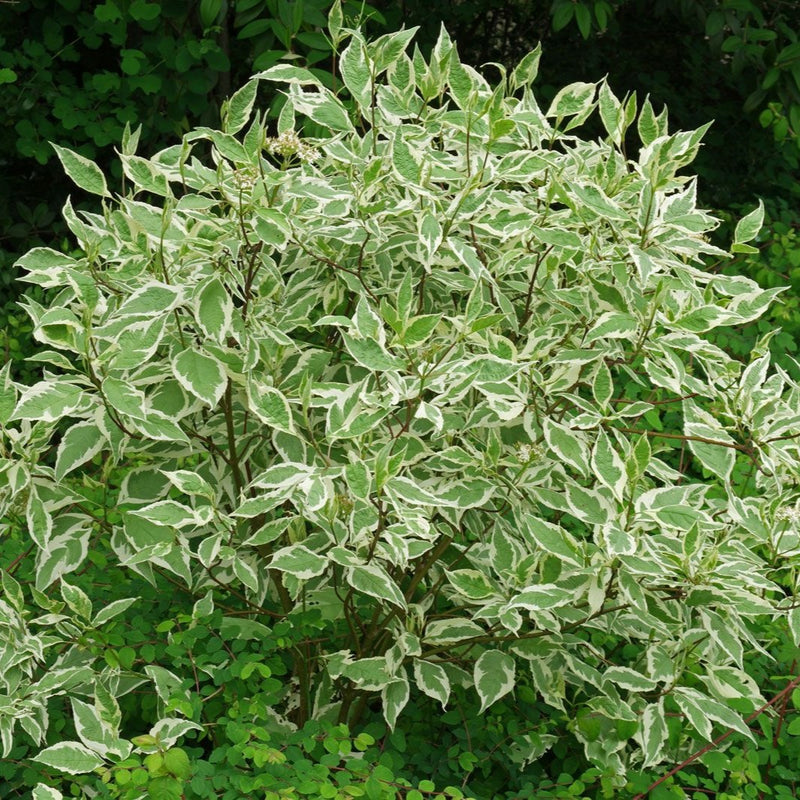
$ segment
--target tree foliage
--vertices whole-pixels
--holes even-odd
[[[253,77],[225,103],[222,128],[198,127],[153,156],[138,155],[139,130],[126,129],[121,145],[122,189],[94,161],[66,147],[56,149],[65,172],[94,202],[94,210],[63,209],[77,248],[71,255],[40,246],[19,259],[27,281],[51,293],[51,303],[25,302],[43,351],[41,379],[24,386],[3,369],[1,414],[4,535],[21,548],[16,568],[3,574],[0,731],[6,755],[28,738],[43,749],[33,761],[66,774],[140,775],[120,796],[212,796],[193,786],[181,737],[218,747],[214,732],[222,714],[246,775],[273,759],[271,742],[316,720],[357,725],[378,711],[396,729],[412,698],[448,708],[467,697],[478,715],[526,692],[539,706],[538,720],[503,743],[498,755],[524,768],[559,743],[549,717],[569,721],[558,735],[579,744],[610,792],[638,770],[685,757],[726,727],[753,737],[743,719],[766,702],[744,655],[765,645],[765,621],[784,620],[798,643],[800,618],[793,609],[798,536],[798,384],[771,362],[766,338],[757,342],[746,365],[710,342],[707,333],[757,320],[779,294],[747,278],[706,271],[704,261],[728,256],[707,238],[718,222],[696,204],[696,181],[685,175],[705,131],[673,132],[649,101],[616,97],[606,82],[569,84],[541,108],[533,92],[540,52],[532,52],[494,84],[462,61],[444,30],[427,58],[411,47],[412,29],[365,41],[335,5],[329,31],[350,101],[344,103],[311,70],[280,62]],[[164,580],[192,600],[188,614],[158,623],[180,656],[176,663],[106,645],[115,621],[132,620]],[[222,675],[219,688],[239,712],[249,693],[233,693],[234,680],[264,679],[268,701],[247,711],[264,731],[240,730],[203,689]],[[101,603],[83,577],[94,563],[114,586],[139,585],[138,591]],[[760,205],[735,224],[733,250],[747,253],[762,224]],[[279,85],[288,97],[274,130],[258,99],[261,84]],[[271,683],[275,667],[236,654],[276,640],[286,679]],[[123,715],[134,689],[152,696],[154,725],[131,735],[142,714]],[[74,735],[60,736],[49,727],[48,707],[62,696],[70,700]],[[218,653],[211,661],[185,657],[186,648]],[[593,119],[604,131],[599,139],[582,136]]]

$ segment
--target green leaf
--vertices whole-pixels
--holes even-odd
[[[446,572],[450,584],[458,593],[470,600],[483,600],[498,594],[498,590],[481,571],[471,569],[461,569]]]
[[[739,220],[736,226],[734,237],[734,244],[742,244],[751,241],[756,238],[763,225],[764,215],[764,208],[763,201],[759,200],[758,207]]]
[[[10,420],[40,420],[48,422],[56,421],[70,414],[78,408],[83,402],[83,391],[80,387],[57,380],[49,380],[39,382],[24,390]]]
[[[652,703],[646,706],[642,714],[640,735],[645,757],[644,767],[646,767],[659,763],[662,757],[668,734],[663,705],[663,700],[656,703]]]
[[[614,388],[613,380],[609,369],[604,360],[598,360],[592,384],[592,394],[601,411],[606,412],[608,411],[610,401],[613,396]]]
[[[454,619],[450,620],[435,620],[428,623],[425,630],[424,641],[434,644],[441,644],[457,642],[484,635],[484,629],[474,622],[468,619]]]
[[[175,308],[182,302],[183,294],[180,288],[155,281],[151,281],[139,288],[130,295],[116,311],[117,317],[161,317]]]
[[[543,429],[546,442],[558,459],[564,462],[582,475],[587,475],[590,459],[589,450],[582,438],[582,434],[577,431],[572,431],[568,428],[546,417],[543,422]]]
[[[151,800],[181,800],[184,786],[183,781],[169,776],[157,776],[150,779],[147,785],[148,798]]]
[[[521,529],[526,538],[530,537],[535,545],[542,549],[546,553],[551,554],[572,565],[579,567],[584,566],[584,558],[575,539],[570,533],[560,526],[541,519],[525,515],[525,526]]]
[[[20,585],[8,570],[2,569],[0,572],[0,584],[6,598],[12,605],[17,612],[22,613],[24,609],[25,603],[24,595]]]
[[[177,353],[172,360],[172,367],[173,373],[181,385],[193,395],[212,408],[218,405],[228,385],[228,377],[222,364],[215,358],[206,352],[195,348],[188,348]]]
[[[346,465],[344,469],[345,479],[352,494],[356,497],[362,499],[368,499],[371,489],[371,475],[366,465],[362,462],[354,462]]]
[[[122,155],[121,160],[125,174],[132,182],[137,190],[143,190],[161,196],[168,196],[170,192],[166,175],[154,164],[146,159],[133,155],[126,156]]]
[[[172,775],[182,780],[186,780],[191,773],[191,767],[188,755],[183,749],[174,747],[167,750],[163,755],[163,760],[164,768]]]
[[[323,574],[328,565],[328,559],[310,550],[302,544],[293,544],[279,550],[274,554],[269,566],[273,569],[288,573],[301,580],[308,580]]]
[[[687,435],[709,440],[708,442],[689,439],[688,444],[691,451],[704,467],[725,481],[729,481],[736,459],[736,452],[734,448],[726,445],[732,445],[735,440],[718,424],[710,425],[703,421],[692,403],[684,402],[684,430]]]
[[[419,185],[423,161],[423,157],[418,147],[404,137],[402,130],[398,130],[392,141],[391,152],[391,160],[392,166],[401,181],[407,181],[412,185]]]
[[[26,519],[29,535],[41,550],[46,550],[52,536],[53,528],[53,519],[35,486],[31,486],[26,507]]]
[[[515,685],[516,664],[511,656],[499,650],[488,650],[481,655],[475,664],[473,674],[475,686],[481,701],[480,713],[513,689]]]
[[[83,590],[76,586],[71,585],[62,579],[60,587],[61,595],[71,610],[87,621],[92,618],[92,603],[89,597]]]
[[[347,581],[355,590],[387,602],[404,609],[406,608],[406,602],[402,593],[387,572],[379,565],[373,562],[362,566],[354,566],[349,568],[347,574]]]
[[[177,442],[189,443],[188,435],[181,429],[180,425],[162,413],[154,410],[149,410],[147,416],[143,419],[133,421],[134,427],[140,431],[143,435],[156,441]]]
[[[546,116],[561,119],[583,113],[592,106],[596,89],[596,84],[577,82],[565,87],[558,91],[547,112]]]
[[[341,0],[335,0],[330,9],[328,16],[328,29],[335,46],[338,44],[342,36],[341,32],[344,24],[344,18],[341,4]]]
[[[50,142],[55,151],[67,175],[81,188],[91,193],[106,197],[110,196],[103,173],[93,161],[73,151]]]
[[[381,690],[393,680],[392,676],[388,670],[387,659],[383,657],[369,657],[356,660],[342,665],[340,673],[352,681],[360,688],[368,690]]]
[[[552,584],[542,584],[535,586],[531,586],[516,594],[508,606],[515,608],[523,608],[530,611],[539,611],[552,609],[569,604],[574,601],[574,593],[567,589],[562,588]]]
[[[612,523],[604,528],[603,537],[608,555],[612,557],[633,555],[637,550],[637,541],[635,535],[628,531]]]
[[[427,695],[437,700],[445,707],[450,695],[450,681],[444,668],[437,663],[420,659],[414,659],[414,679],[418,688]]]
[[[280,250],[285,248],[292,234],[291,226],[287,217],[277,209],[265,208],[257,208],[256,217],[253,224],[259,240],[273,248]]]
[[[320,86],[320,80],[311,72],[307,69],[286,63],[281,63],[275,65],[264,71],[256,74],[253,78],[261,80],[267,80],[277,82],[287,82],[291,84]]]
[[[37,784],[32,793],[32,800],[64,800],[63,795],[57,789],[41,784]]]
[[[66,431],[59,445],[56,458],[55,471],[56,479],[60,481],[70,472],[91,459],[100,451],[106,443],[106,438],[95,423],[91,421],[83,421],[75,424]]]
[[[146,416],[146,407],[147,403],[144,393],[125,381],[108,376],[102,383],[102,391],[108,405],[114,412],[123,414],[132,418],[144,420]]]
[[[602,484],[608,487],[617,499],[621,501],[627,484],[627,476],[623,459],[613,446],[607,434],[601,430],[593,448],[591,459],[591,466],[594,474]]]
[[[275,429],[290,433],[294,433],[294,425],[290,407],[286,397],[276,388],[260,382],[251,377],[248,381],[247,387],[251,410],[264,423]]]
[[[606,312],[598,318],[584,339],[584,345],[603,339],[615,339],[620,338],[635,339],[638,331],[638,321],[632,315],[619,312]]]
[[[72,696],[71,703],[76,731],[84,744],[89,748],[100,754],[107,756],[113,750],[118,750],[115,746],[120,741],[102,721],[97,708]],[[131,745],[127,742],[124,746],[126,756],[130,751]]]
[[[224,107],[223,116],[223,131],[229,134],[236,134],[246,125],[250,118],[257,94],[258,80],[250,80],[232,95]],[[219,9],[220,0],[213,0]]]
[[[92,626],[96,628],[104,624],[125,611],[137,602],[141,598],[126,598],[113,601],[102,608],[97,612],[92,620]]]
[[[361,106],[362,111],[370,109],[372,99],[372,71],[365,44],[361,36],[356,34],[351,39],[348,45],[342,52],[340,56],[339,67],[343,81],[351,95]]]
[[[397,290],[397,310],[399,318],[404,321],[408,320],[411,317],[414,299],[414,277],[411,270],[407,270],[404,274],[403,278]]]
[[[386,685],[381,691],[381,697],[384,717],[390,730],[394,730],[399,715],[408,702],[410,695],[410,690],[408,678],[403,674]]]
[[[680,708],[686,715],[692,725],[705,739],[712,740],[712,729],[711,720],[715,721],[727,728],[732,728],[755,742],[754,734],[738,713],[733,711],[725,705],[694,689],[681,686],[675,688],[672,695]]]
[[[65,741],[56,744],[42,751],[31,759],[59,771],[74,775],[88,773],[103,765],[104,761],[95,753],[78,742]]]
[[[537,78],[542,49],[539,42],[535,49],[524,56],[512,71],[509,77],[509,82],[512,90],[523,87],[529,88]]]
[[[635,692],[653,692],[657,687],[657,682],[633,669],[628,667],[618,666],[612,666],[605,670],[603,674],[603,679],[610,681],[627,690]]]
[[[588,39],[591,33],[591,12],[588,7],[579,2],[574,7],[575,19],[579,30],[584,40]]]
[[[193,527],[197,525],[197,516],[191,508],[176,501],[167,499],[159,501],[132,511],[134,515],[139,516],[155,524],[171,528]]]
[[[197,320],[205,335],[217,342],[223,342],[231,328],[233,316],[233,302],[223,283],[218,277],[214,276],[199,286],[196,292],[194,300],[194,309]]]
[[[380,372],[403,369],[404,363],[401,359],[391,354],[377,341],[373,339],[363,339],[354,337],[342,331],[342,338],[348,351],[355,361],[370,370]]]
[[[402,332],[400,336],[401,342],[408,347],[415,347],[420,345],[429,337],[441,320],[441,315],[426,315],[412,318]]]
[[[212,487],[202,476],[195,472],[188,470],[177,470],[173,471],[162,471],[162,474],[181,492],[193,496],[202,496],[212,500],[215,495],[215,491]]]
[[[296,111],[302,114],[330,131],[349,133],[353,131],[352,123],[345,107],[330,91],[320,84],[316,92],[304,92],[297,83],[290,84],[289,101]]]
[[[695,509],[688,506],[676,505],[667,505],[649,511],[659,522],[666,527],[683,531],[687,531],[697,522],[703,520],[703,516]]]
[[[614,142],[619,143],[621,139],[622,106],[619,100],[613,93],[608,85],[607,81],[603,81],[600,86],[598,97],[598,108],[600,116],[606,131]]]

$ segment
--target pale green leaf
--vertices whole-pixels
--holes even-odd
[[[401,608],[406,608],[406,602],[401,591],[385,570],[379,565],[373,562],[362,566],[354,566],[348,569],[347,578],[349,584],[357,591],[388,602]]]
[[[635,670],[631,668],[622,666],[611,666],[603,672],[603,679],[614,683],[624,689],[635,692],[651,692],[655,690],[657,686],[657,682]]]
[[[177,353],[172,360],[172,367],[173,373],[182,387],[207,405],[213,408],[218,405],[228,385],[228,377],[222,364],[215,358],[205,351],[193,348],[188,348]]]
[[[33,789],[32,800],[63,800],[63,796],[61,792],[54,788],[43,784],[37,784],[37,786]]]
[[[253,224],[259,240],[271,247],[279,250],[284,249],[292,234],[291,226],[287,217],[277,209],[265,208],[258,208]]]
[[[410,695],[410,688],[408,678],[403,674],[398,676],[384,687],[381,691],[381,698],[384,717],[390,730],[394,730],[399,715],[408,702]]]
[[[308,580],[323,574],[328,564],[328,559],[310,550],[302,544],[293,544],[279,550],[274,554],[269,566],[273,569],[288,573],[301,580]]]
[[[83,421],[75,424],[66,431],[59,445],[56,458],[55,473],[57,480],[61,480],[70,472],[91,459],[100,452],[106,442],[105,436],[95,423],[91,421]]]
[[[83,390],[79,387],[62,381],[52,380],[44,380],[36,383],[24,390],[10,419],[53,422],[69,415],[81,406],[84,398]]]
[[[67,175],[81,188],[88,192],[105,197],[110,196],[103,173],[93,161],[69,149],[50,142],[55,151]]]
[[[59,771],[74,775],[88,773],[103,765],[103,759],[94,752],[78,742],[64,741],[47,748],[35,756],[33,760]]]
[[[439,701],[444,709],[450,695],[450,682],[446,672],[442,666],[434,662],[418,659],[414,659],[414,679],[418,688],[428,696]]]
[[[92,620],[92,627],[99,627],[125,611],[137,602],[140,598],[126,598],[113,601],[102,608],[97,612]]]
[[[215,276],[203,283],[196,291],[194,302],[194,311],[199,324],[205,335],[217,342],[222,342],[230,330],[233,316],[233,302],[227,290],[221,280]]]
[[[553,584],[541,584],[524,589],[513,597],[509,605],[515,608],[523,608],[530,611],[539,611],[552,609],[574,602],[574,592],[557,586]]]
[[[560,89],[553,99],[546,116],[561,119],[583,113],[591,107],[594,100],[596,85],[582,82],[577,82]]]
[[[74,586],[62,579],[60,586],[61,595],[69,608],[85,620],[88,621],[92,615],[92,602],[86,593],[80,587]]]
[[[41,550],[46,550],[52,536],[53,528],[53,519],[45,503],[40,496],[35,486],[31,486],[26,507],[26,519],[29,535]]]
[[[250,80],[230,97],[224,108],[223,128],[226,133],[236,134],[246,125],[251,115],[257,92],[258,80]]]
[[[567,427],[546,417],[543,422],[543,428],[546,442],[557,459],[562,461],[583,476],[587,474],[590,460],[590,453],[579,431],[572,431]]]
[[[515,685],[516,667],[514,659],[508,654],[498,650],[488,650],[481,655],[475,664],[473,674],[475,686],[481,701],[480,713],[513,689]]]
[[[651,766],[660,762],[668,734],[663,705],[663,700],[656,703],[651,703],[646,706],[642,715],[640,736],[645,757],[644,767]]]
[[[484,600],[498,594],[498,589],[489,580],[484,573],[473,569],[460,569],[446,572],[450,585],[461,595],[470,600]]]
[[[603,484],[611,490],[617,500],[622,500],[627,483],[627,476],[623,459],[614,447],[609,437],[604,431],[600,430],[591,455],[591,466],[594,474],[599,480]]]
[[[455,619],[451,620],[434,620],[428,623],[425,630],[424,641],[434,644],[441,644],[461,641],[483,635],[485,631],[476,623],[468,619]]]
[[[763,225],[764,215],[764,206],[763,201],[759,200],[758,206],[754,210],[743,217],[737,223],[734,235],[734,244],[741,244],[752,241],[757,236]]]
[[[393,678],[388,669],[386,657],[367,657],[343,664],[339,673],[352,681],[360,688],[368,690],[381,690],[391,682]]]

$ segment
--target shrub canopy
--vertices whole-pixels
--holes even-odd
[[[356,721],[375,694],[391,727],[415,691],[446,705],[453,691],[476,691],[483,711],[522,684],[568,715],[589,759],[616,774],[689,751],[721,725],[752,735],[737,712],[763,704],[744,655],[758,647],[753,620],[788,613],[794,638],[800,637],[800,613],[791,609],[797,559],[800,395],[796,380],[771,365],[765,340],[743,365],[703,338],[713,328],[743,325],[762,314],[778,292],[703,269],[703,258],[725,256],[706,239],[717,221],[695,205],[695,180],[681,173],[700,147],[703,131],[669,133],[666,112],[615,97],[604,82],[571,84],[542,111],[532,91],[540,53],[533,52],[494,85],[461,61],[443,30],[429,60],[408,51],[413,30],[389,34],[369,44],[333,16],[331,29],[350,102],[346,104],[304,69],[281,63],[257,75],[227,102],[222,129],[199,128],[150,158],[137,155],[135,131],[122,140],[123,190],[113,194],[98,166],[68,149],[56,148],[67,174],[103,203],[96,214],[63,210],[80,250],[73,256],[39,247],[20,259],[27,280],[52,291],[49,307],[26,303],[44,345],[42,380],[18,386],[4,369],[2,387],[2,505],[7,535],[29,538],[37,556],[32,600],[48,612],[33,619],[20,584],[5,573],[0,630],[0,731],[6,753],[20,730],[44,742],[49,697],[63,692],[72,698],[78,739],[44,749],[40,761],[67,772],[86,772],[130,754],[115,700],[146,679],[155,683],[163,717],[154,730],[168,743],[210,721],[169,697],[188,678],[157,665],[111,666],[76,641],[148,600],[134,597],[96,610],[79,583],[88,555],[100,548],[115,581],[132,571],[153,582],[164,572],[195,596],[195,623],[223,607],[219,632],[227,639],[266,637],[275,618],[314,618],[314,634],[295,649],[279,725],[321,716]],[[278,84],[289,97],[275,131],[269,131],[255,101],[262,82]],[[518,764],[537,759],[555,737],[531,729],[516,741]],[[734,249],[746,250],[761,226],[760,206],[737,224]],[[599,141],[580,138],[581,124],[597,113],[605,133]],[[109,501],[100,512],[85,499],[100,482]]]

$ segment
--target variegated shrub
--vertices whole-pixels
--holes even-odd
[[[5,369],[2,387],[2,507],[7,532],[28,536],[36,556],[36,586],[25,588],[4,574],[0,650],[0,729],[7,752],[20,730],[41,741],[51,694],[71,696],[79,741],[55,745],[40,755],[43,763],[78,773],[127,756],[114,697],[146,678],[164,700],[184,678],[155,665],[129,671],[100,662],[74,643],[78,631],[100,627],[146,597],[95,610],[75,579],[92,547],[103,546],[114,581],[165,572],[195,595],[197,617],[224,603],[228,637],[256,637],[277,619],[317,608],[319,633],[295,653],[286,713],[296,722],[323,714],[353,722],[375,695],[390,726],[417,691],[446,705],[453,689],[476,691],[483,710],[523,683],[554,709],[566,710],[590,760],[617,772],[678,757],[726,726],[752,735],[737,712],[763,702],[748,669],[748,654],[760,648],[753,620],[781,616],[800,639],[794,580],[799,551],[800,393],[795,379],[772,366],[766,340],[741,364],[704,338],[706,331],[756,320],[776,296],[746,279],[708,270],[703,260],[726,256],[707,239],[717,220],[696,207],[696,182],[678,173],[692,161],[704,131],[668,133],[666,112],[615,97],[605,82],[570,84],[542,111],[532,94],[538,51],[493,85],[461,61],[444,31],[429,60],[408,51],[412,30],[368,42],[333,23],[347,103],[302,69],[284,63],[256,76],[227,103],[222,130],[200,129],[150,158],[137,155],[135,133],[122,143],[123,187],[114,193],[96,164],[60,147],[61,163],[81,189],[99,196],[96,213],[63,211],[81,250],[70,255],[38,247],[19,260],[26,280],[50,290],[50,307],[26,303],[44,351],[42,380],[18,386]],[[287,93],[276,131],[256,109],[257,88],[266,82]],[[114,491],[114,514],[100,517],[83,503],[82,486],[94,480]],[[160,724],[165,741],[205,722],[175,707]],[[760,228],[761,208],[739,222],[734,249],[747,249]],[[547,751],[552,735],[526,733],[522,764]],[[589,117],[602,137],[578,136]],[[29,593],[44,610],[38,618],[26,608]]]

